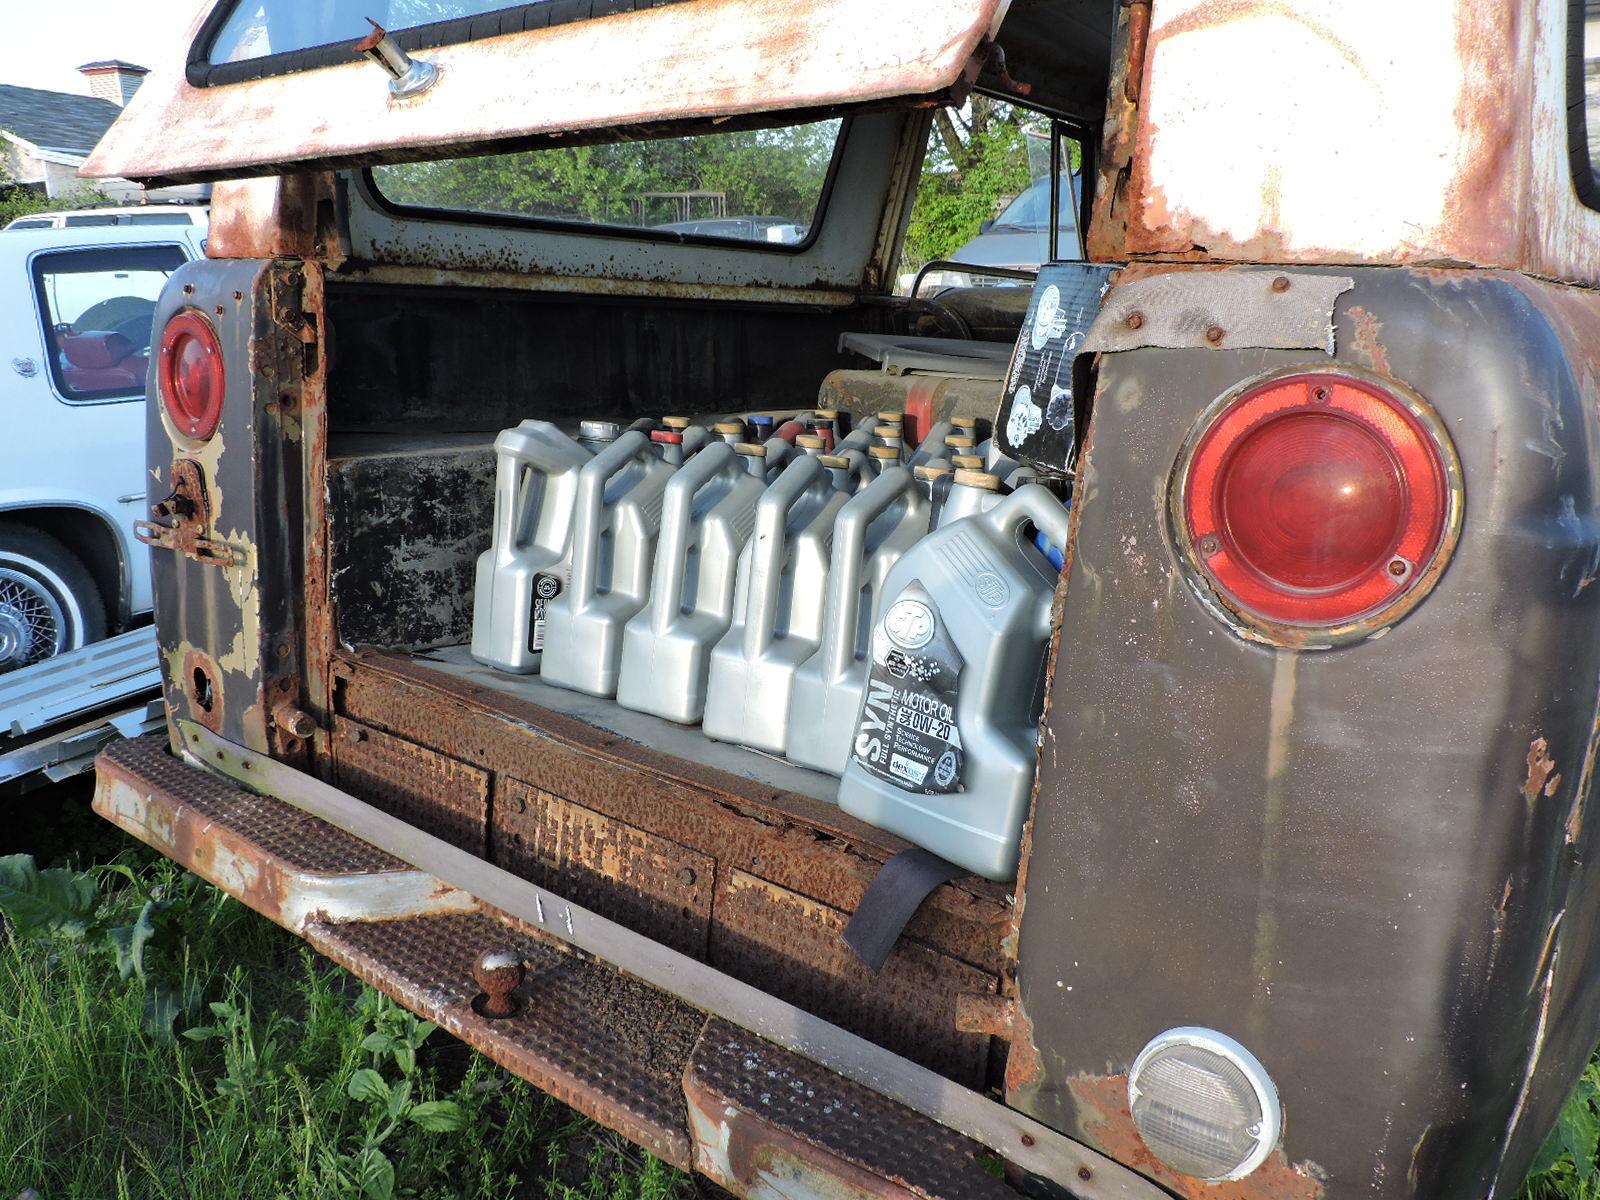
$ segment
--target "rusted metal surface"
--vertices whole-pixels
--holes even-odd
[[[1320,350],[1331,356],[1334,351],[1333,313],[1338,297],[1353,287],[1352,278],[1331,273],[1285,272],[1268,268],[1233,268],[1197,273],[1174,268],[1162,273],[1120,273],[1083,340],[1079,353],[1101,353],[1145,348],[1267,348]]]
[[[560,951],[486,913],[392,921],[309,925],[303,935],[314,947],[376,987],[568,1105],[614,1129],[680,1169],[690,1169],[690,1145],[684,1122],[681,1080],[705,1017],[694,1009],[603,966]],[[484,948],[509,948],[526,964],[524,982],[514,991],[517,1012],[498,1018],[480,1014],[471,1003],[480,992],[472,970]]]
[[[954,1021],[955,1027],[962,1032],[975,1033],[1006,1039],[1010,1039],[1015,1018],[1016,1005],[1014,998],[989,994],[969,994],[957,995]]]
[[[231,743],[186,720],[177,729],[184,752],[232,780],[332,824],[445,883],[471,893],[484,911],[497,910],[529,931],[623,971],[640,982],[794,1052],[995,1151],[1018,1170],[1054,1179],[1078,1178],[1082,1200],[1150,1200],[1160,1193],[1135,1173],[1046,1126],[757,987],[694,960],[516,876],[277,760]],[[490,948],[505,948],[498,938]]]
[[[1429,596],[1380,638],[1314,654],[1249,645],[1185,588],[1162,510],[1187,429],[1230,386],[1265,371],[1326,361],[1319,351],[1139,349],[1101,359],[1090,450],[1080,475],[1066,588],[1072,617],[1056,663],[1021,908],[1016,1020],[1008,1067],[1009,1102],[1112,1153],[1132,1152],[1108,1094],[1082,1082],[1122,1076],[1147,1040],[1178,1024],[1208,1025],[1240,1040],[1267,1066],[1288,1114],[1281,1162],[1239,1182],[1237,1195],[1309,1194],[1447,1198],[1512,1194],[1600,1033],[1592,821],[1576,820],[1591,790],[1599,655],[1592,564],[1600,563],[1594,446],[1600,444],[1599,319],[1590,293],[1499,272],[1339,268],[1356,282],[1335,308],[1336,368],[1383,370],[1435,406],[1460,455],[1465,506],[1460,542]]]
[[[708,1022],[693,1052],[683,1082],[694,1145],[694,1167],[723,1186],[754,1200],[775,1200],[794,1195],[842,1200],[921,1198],[925,1200],[1010,1200],[1018,1194],[985,1170],[979,1159],[982,1147],[855,1084],[715,1018]]]
[[[312,917],[374,917],[463,910],[472,906],[469,897],[289,805],[248,793],[173,757],[162,736],[117,741],[98,758],[95,812],[285,927],[299,932]]]
[[[353,721],[336,718],[331,732],[334,783],[339,787],[463,849],[486,857],[489,807],[489,774],[480,768]]]
[[[270,258],[328,259],[330,265],[337,265],[345,255],[335,225],[335,185],[331,172],[296,172],[217,183],[212,192],[206,252],[209,258],[265,259]]]
[[[1141,94],[1144,61],[1147,49],[1151,10],[1150,0],[1122,0],[1122,7],[1127,8],[1127,65],[1124,71],[1123,94],[1127,104],[1138,105]]]
[[[134,532],[139,541],[153,548],[179,553],[199,563],[220,566],[238,565],[239,555],[227,542],[212,535],[212,515],[201,468],[193,459],[179,458],[173,461],[169,471],[171,493],[151,506],[151,519],[134,521]]]
[[[853,912],[880,865],[907,844],[844,815],[834,806],[792,793],[779,793],[746,779],[650,749],[510,695],[447,676],[412,656],[367,651],[340,657],[335,665],[340,713],[543,791],[762,878],[845,912]],[[937,888],[908,927],[908,935],[992,975],[1001,963],[999,941],[1009,922],[1007,889],[974,878]]]
[[[994,35],[1005,7],[1003,0],[822,0],[800,7],[774,0],[702,0],[431,49],[422,56],[441,69],[440,81],[423,96],[403,103],[391,99],[384,76],[353,55],[350,65],[200,89],[185,80],[184,59],[200,20],[182,43],[175,43],[83,169],[86,176],[173,180],[261,175],[299,164],[426,158],[504,139],[875,101],[937,93],[957,82],[981,39]]]
[[[956,1017],[959,996],[994,990],[996,979],[903,936],[880,973],[873,974],[845,943],[841,935],[849,915],[739,870],[731,870],[718,888],[711,934],[711,963],[736,977],[768,988],[805,1008],[968,1086],[983,1086],[989,1050],[987,1035],[959,1031]]]
[[[716,859],[502,775],[496,780],[491,858],[496,864],[696,958],[706,958]]]
[[[1280,1147],[1264,1164],[1242,1180],[1208,1183],[1172,1172],[1147,1149],[1133,1122],[1128,1103],[1128,1081],[1125,1075],[1097,1077],[1086,1076],[1073,1079],[1069,1084],[1079,1109],[1081,1135],[1116,1159],[1141,1171],[1184,1200],[1317,1200],[1325,1194],[1323,1171],[1312,1162],[1290,1165]]]

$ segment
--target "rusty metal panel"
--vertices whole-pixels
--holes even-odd
[[[470,897],[304,812],[273,799],[246,792],[171,755],[164,738],[153,736],[116,742],[98,758],[95,812],[285,927],[299,932],[311,917],[394,916],[469,908]]]
[[[406,920],[310,925],[305,939],[322,953],[552,1096],[624,1135],[681,1170],[690,1168],[688,1137],[684,1127],[681,1077],[705,1017],[694,1009],[613,970],[556,949],[483,912]],[[515,993],[520,1009],[511,1017],[492,1019],[477,1014],[471,1003],[480,991],[472,976],[472,964],[482,952],[506,948],[526,964],[525,980]]]
[[[978,1159],[983,1148],[859,1085],[718,1019],[711,1019],[696,1044],[683,1081],[693,1139],[695,1169],[744,1196],[768,1198],[802,1196],[841,1200],[1015,1200],[1017,1193],[986,1171]]]
[[[715,859],[503,775],[496,780],[491,861],[535,883],[693,957],[705,959],[715,867]]]
[[[461,848],[480,855],[487,854],[489,774],[484,770],[392,735],[337,717],[330,737],[335,785],[394,815]]]
[[[1459,452],[1467,500],[1462,537],[1431,594],[1380,638],[1316,653],[1240,640],[1186,587],[1166,523],[1168,481],[1191,425],[1221,393],[1267,370],[1329,363],[1321,351],[1136,349],[1102,359],[1066,589],[1068,621],[1055,665],[1021,913],[1017,1011],[1006,1092],[1010,1103],[1117,1156],[1134,1154],[1123,1076],[1144,1043],[1174,1025],[1205,1024],[1240,1040],[1268,1067],[1288,1112],[1282,1155],[1225,1194],[1455,1198],[1512,1194],[1600,1034],[1600,891],[1595,888],[1595,823],[1583,818],[1594,784],[1600,615],[1600,402],[1595,365],[1600,316],[1592,293],[1485,270],[1355,268],[1335,310],[1335,360],[1404,383],[1435,406]],[[1219,1194],[1196,1181],[1173,1182],[1136,1156],[1126,1160],[1192,1197]]]
[[[313,165],[350,165],[481,152],[502,141],[575,131],[617,129],[924,96],[962,84],[979,44],[997,30],[1006,0],[818,0],[802,6],[775,0],[700,0],[448,46],[418,54],[441,69],[439,80],[427,93],[402,103],[389,97],[386,74],[352,54],[351,64],[215,87],[196,88],[185,79],[185,55],[201,24],[198,16],[187,39],[173,45],[82,170],[89,177],[119,176],[143,181],[260,176]]]
[[[732,866],[745,869],[845,912],[853,911],[882,862],[907,844],[809,797],[787,794],[626,741],[515,696],[444,674],[415,656],[365,651],[336,663],[340,713],[525,783]],[[1000,971],[1003,960],[1001,941],[1011,928],[1011,907],[1006,887],[973,878],[937,888],[907,928],[916,939],[991,974]]]
[[[990,1040],[986,1036],[959,1032],[956,1025],[957,998],[964,993],[993,993],[997,979],[904,936],[879,975],[874,975],[841,939],[849,915],[736,868],[720,883],[713,910],[710,962],[730,974],[782,994],[796,1004],[964,1084],[981,1088],[985,1080]]]

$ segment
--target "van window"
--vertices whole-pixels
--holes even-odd
[[[91,227],[114,226],[119,222],[116,214],[106,213],[98,214],[80,214],[67,216],[62,220],[65,227]]]
[[[74,250],[39,254],[33,259],[32,273],[37,303],[43,322],[52,377],[60,394],[71,401],[93,401],[143,395],[151,347],[156,300],[169,276],[187,260],[178,246],[147,246]]]
[[[924,292],[952,286],[1027,286],[1027,281],[1008,275],[984,274],[982,267],[1031,272],[1047,261],[1082,257],[1078,215],[1082,197],[1081,148],[1076,140],[1061,135],[1057,152],[1057,244],[1053,254],[1050,249],[1051,119],[1043,114],[975,92],[963,107],[937,110],[902,251],[898,290],[908,291],[918,271],[929,262],[972,264],[970,269],[936,268],[924,279]]]
[[[818,217],[843,130],[843,121],[833,119],[777,128],[613,144],[555,148],[466,159],[374,167],[370,173],[376,192],[393,207],[619,231],[662,240],[732,241],[773,249],[792,249],[807,244]]]
[[[180,211],[174,212],[163,212],[135,213],[125,215],[125,222],[130,225],[190,225],[194,223],[190,213]]]

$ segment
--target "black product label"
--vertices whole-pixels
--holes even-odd
[[[962,790],[964,751],[956,718],[959,678],[964,663],[926,590],[914,581],[891,603],[873,632],[870,669],[854,740],[854,759],[865,771],[908,792],[925,795],[951,794]]]
[[[562,589],[562,582],[559,576],[545,573],[539,573],[534,576],[533,587],[534,596],[530,629],[530,652],[541,652],[544,646],[546,617],[549,603],[559,595]]]

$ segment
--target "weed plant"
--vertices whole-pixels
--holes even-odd
[[[91,870],[38,869],[27,855],[0,859],[0,1198],[35,1193],[41,1200],[240,1197],[321,1200],[459,1197],[668,1200],[694,1192],[685,1177],[595,1126],[363,985],[242,905],[164,860],[128,854]]]

